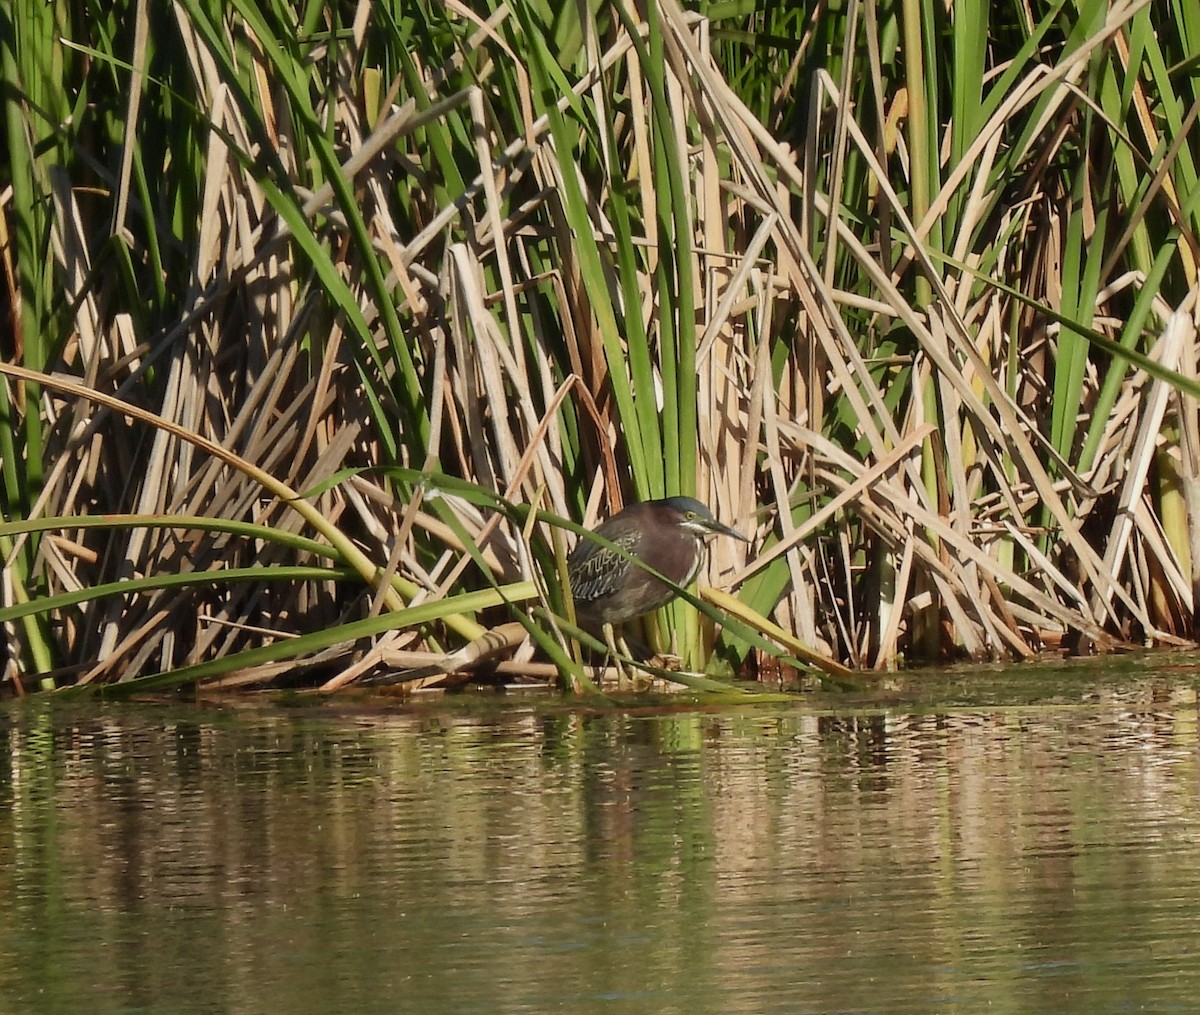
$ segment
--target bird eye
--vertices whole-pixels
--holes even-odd
[[[694,511],[687,511],[685,515],[686,519],[690,521],[695,519],[696,515]]]

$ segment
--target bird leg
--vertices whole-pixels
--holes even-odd
[[[639,640],[635,638],[635,642],[638,647],[636,653],[626,639],[623,632],[617,637],[617,642],[627,658],[644,662],[653,660],[653,652]],[[625,672],[631,685],[634,690],[644,690],[651,686],[654,678],[649,674],[631,669],[626,672],[622,666],[622,672]]]
[[[617,645],[622,651],[625,657],[629,659],[642,659],[641,655],[635,655],[633,650],[626,639],[623,629],[617,637]]]
[[[615,639],[614,625],[605,621],[602,626],[602,631],[607,650],[601,672],[607,671],[608,664],[610,657],[618,670],[618,688],[621,684],[623,672]]]
[[[626,657],[632,658],[629,648],[625,640],[623,632],[617,637],[613,623],[604,623],[602,627],[604,638],[608,650],[608,654],[605,659],[603,669],[607,669],[608,659],[611,657],[616,667],[618,676],[618,689],[622,688],[626,681],[627,674],[621,655],[618,651],[618,645]]]

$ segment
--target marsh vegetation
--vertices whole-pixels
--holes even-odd
[[[572,532],[634,499],[693,494],[755,541],[715,546],[699,602],[679,601],[653,623],[652,639],[713,676],[777,674],[800,649],[856,669],[959,656],[1021,659],[1046,648],[1184,643],[1193,635],[1197,453],[1196,364],[1200,10],[1192,0],[811,4],[478,2],[252,3],[15,0],[0,13],[5,142],[0,174],[4,323],[0,333],[0,545],[6,690],[84,684],[259,686],[281,679],[344,687],[383,667],[418,668],[505,629],[506,665],[587,681],[565,627],[561,575]]]

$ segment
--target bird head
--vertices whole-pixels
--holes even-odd
[[[736,530],[719,522],[705,505],[693,498],[680,496],[666,499],[660,502],[661,506],[671,513],[674,523],[698,539],[706,539],[715,535],[726,535],[749,543],[749,538]]]

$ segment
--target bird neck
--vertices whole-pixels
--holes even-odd
[[[694,544],[695,552],[693,556],[693,562],[684,580],[679,583],[681,587],[690,586],[696,579],[704,564],[707,547],[706,539],[691,533],[687,533]]]

